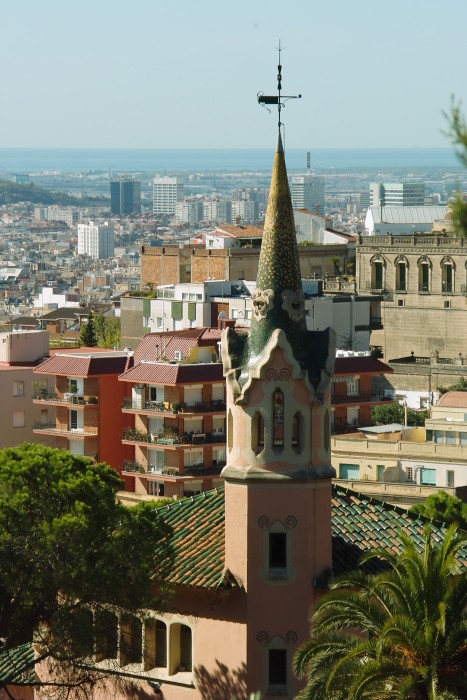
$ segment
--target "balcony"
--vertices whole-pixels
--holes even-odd
[[[98,427],[88,427],[76,428],[61,426],[57,426],[57,423],[53,421],[34,420],[33,432],[51,435],[60,436],[71,438],[81,438],[96,437],[98,434]]]
[[[95,396],[91,396],[85,397],[76,393],[66,392],[61,395],[56,392],[39,391],[34,394],[33,399],[33,403],[51,403],[55,405],[60,404],[64,405],[83,406],[97,405],[99,399]]]
[[[336,406],[346,404],[354,404],[373,403],[393,401],[393,397],[382,393],[379,392],[375,393],[365,393],[337,396],[331,396],[331,405]]]
[[[225,401],[215,401],[204,403],[194,403],[190,404],[148,401],[144,401],[136,399],[125,398],[123,402],[122,409],[124,411],[154,415],[172,415],[180,413],[186,414],[209,413],[224,413],[226,409]]]
[[[157,467],[149,465],[147,468],[142,464],[136,461],[124,461],[123,465],[122,472],[126,474],[136,474],[143,478],[148,478],[157,476],[164,477],[172,477],[176,478],[191,477],[218,476],[225,465],[225,461],[219,462],[210,466],[206,466],[202,463],[186,466],[181,470],[178,468],[169,466]]]
[[[189,447],[194,445],[217,444],[223,444],[227,441],[225,433],[191,433],[165,432],[161,434],[146,433],[130,428],[124,432],[122,439],[125,443],[142,444],[157,447]]]

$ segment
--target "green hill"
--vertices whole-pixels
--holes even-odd
[[[71,205],[78,206],[91,206],[94,204],[99,204],[104,201],[97,197],[87,197],[83,199],[72,196],[62,192],[51,191],[31,183],[27,184],[20,184],[8,180],[0,179],[0,205],[13,204],[20,202],[29,202],[34,204],[67,206]]]

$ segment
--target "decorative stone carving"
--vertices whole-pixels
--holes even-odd
[[[272,309],[273,305],[273,301],[275,294],[272,289],[260,290],[261,289],[254,291],[253,298],[253,312],[254,318],[258,321],[265,318],[268,312]]]
[[[304,312],[305,298],[303,293],[301,290],[295,291],[287,289],[282,292],[282,308],[289,316],[292,321],[300,321],[304,316]]]
[[[285,524],[287,529],[292,529],[296,527],[298,523],[298,521],[296,517],[292,515],[288,515],[286,519]]]

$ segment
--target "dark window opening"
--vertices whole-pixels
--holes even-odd
[[[382,262],[373,262],[373,286],[372,284],[373,289],[383,289],[383,266]]]
[[[273,446],[283,446],[284,442],[284,397],[281,390],[277,389],[273,395]]]
[[[287,682],[287,653],[285,649],[269,649],[269,686],[285,686]]]
[[[259,414],[257,419],[258,441],[258,445],[260,449],[257,451],[261,451],[264,447],[264,436],[265,432],[263,415]]]
[[[423,263],[420,265],[419,282],[419,291],[425,292],[429,292],[429,267],[428,263]]]
[[[191,671],[192,669],[192,636],[191,629],[185,625],[181,625],[180,630],[180,670]]]
[[[406,291],[406,266],[405,262],[399,262],[397,265],[397,277],[396,282],[397,286],[397,290],[402,291]]]
[[[287,550],[286,533],[269,533],[269,569],[286,569],[287,563]]]
[[[156,623],[156,627],[155,632],[156,642],[155,665],[159,667],[167,667],[167,630],[166,625],[162,622],[158,620]]]

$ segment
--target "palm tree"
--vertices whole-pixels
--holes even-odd
[[[366,574],[361,570],[347,574],[334,582],[329,593],[318,603],[313,617],[311,639],[298,650],[294,660],[294,673],[308,679],[306,688],[297,696],[297,700],[459,700],[467,697],[467,577],[464,572],[460,575],[455,553],[465,544],[452,525],[447,531],[443,542],[436,545],[429,527],[425,530],[424,549],[420,554],[413,541],[402,532],[403,548],[401,554],[379,550],[363,557],[362,563],[376,555],[382,559],[387,568],[378,574]]]

